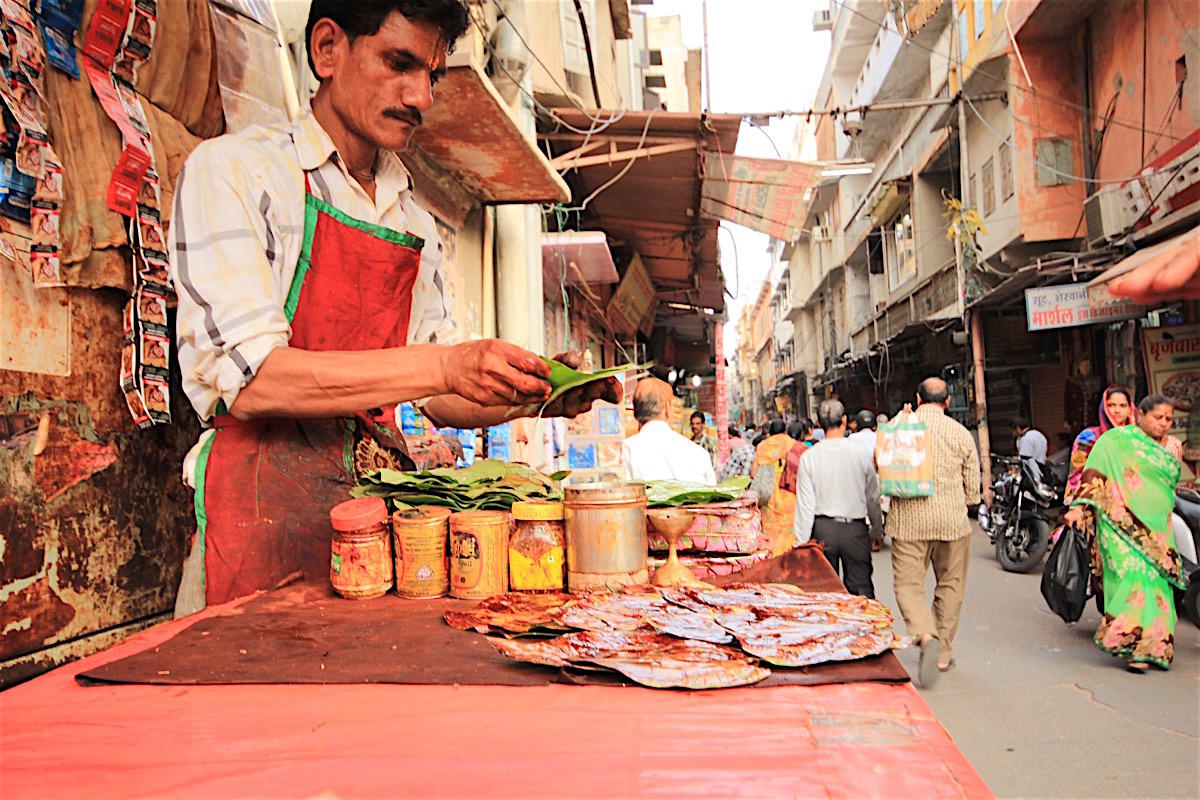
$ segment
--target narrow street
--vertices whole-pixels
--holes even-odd
[[[1047,608],[1039,592],[1040,570],[1025,575],[1006,573],[998,566],[986,536],[976,529],[965,605],[955,647],[957,669],[942,675],[934,688],[921,693],[964,753],[998,797],[1198,797],[1200,788],[1200,632],[1192,622],[1181,619],[1176,632],[1176,657],[1171,671],[1136,675],[1125,672],[1114,659],[1096,649],[1090,640],[1099,618],[1092,602],[1077,625],[1068,627]],[[874,554],[875,585],[878,596],[896,609],[891,582],[890,549]],[[911,648],[898,654],[905,667],[915,673],[918,652]]]

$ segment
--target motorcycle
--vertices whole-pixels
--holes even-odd
[[[1197,555],[1200,550],[1200,495],[1195,491],[1187,489],[1177,489],[1175,514],[1182,525],[1173,522],[1176,550],[1180,553],[1184,574],[1188,576],[1189,584],[1186,591],[1175,590],[1176,609],[1184,616],[1200,627],[1200,559]]]
[[[1050,473],[1043,473],[1042,468],[1034,461],[1017,457],[992,456],[1002,469],[993,486],[994,498],[992,506],[979,505],[978,522],[995,548],[996,557],[1003,569],[1010,572],[1026,573],[1035,568],[1041,561],[1047,549],[1053,524],[1063,510],[1061,488],[1056,486]]]

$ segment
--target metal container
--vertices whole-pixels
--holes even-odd
[[[508,543],[510,531],[510,515],[504,511],[459,511],[449,517],[450,569],[450,593],[453,597],[465,599],[485,599],[508,591]]]
[[[449,591],[448,558],[448,520],[451,513],[449,509],[431,506],[419,506],[415,508],[396,511],[392,516],[392,526],[394,541],[396,592],[399,596],[412,599],[444,597]]]
[[[635,584],[648,582],[646,514],[647,502],[644,485],[639,483],[603,482],[564,487],[564,515],[567,543],[568,587],[573,592]]]

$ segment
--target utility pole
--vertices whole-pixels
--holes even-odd
[[[709,113],[712,107],[711,98],[711,85],[708,28],[708,23],[707,0],[702,0],[703,50],[704,76],[704,109],[705,113]]]
[[[986,382],[983,327],[979,308],[969,312],[969,322],[966,326],[971,346],[975,422],[980,461],[983,496],[990,507],[991,501],[991,456],[986,397]],[[963,68],[967,53],[961,51],[952,60],[957,91],[957,106],[960,192],[964,210],[973,207],[974,199],[971,195],[969,157],[966,123],[965,95],[966,91]],[[955,249],[959,307],[964,323],[968,323],[968,313],[965,307],[965,291],[966,283],[964,249],[974,243],[964,241],[961,230],[955,232]],[[951,45],[951,52],[960,51],[959,23],[959,10],[956,2]]]

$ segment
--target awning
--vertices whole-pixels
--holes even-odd
[[[424,124],[414,133],[412,143],[432,160],[455,176],[467,191],[485,204],[563,202],[570,198],[570,190],[532,140],[526,136],[511,115],[507,105],[481,69],[471,60],[468,48],[449,56],[447,73],[439,83],[436,102],[424,116]]]
[[[1074,280],[1094,275],[1110,263],[1113,256],[1108,251],[1098,250],[1093,252],[1064,255],[1052,259],[1040,260],[1019,269],[1010,276],[975,300],[967,304],[968,308],[1000,306],[1015,299],[1023,300],[1025,289],[1059,281],[1065,277]]]
[[[555,233],[543,233],[541,239],[541,249],[544,272],[560,278],[570,285],[588,284],[616,284],[619,279],[605,235],[602,231],[564,231]]]
[[[555,109],[554,120],[566,124],[538,134],[553,147],[555,167],[566,172],[578,202],[589,199],[582,218],[584,227],[604,229],[614,247],[621,243],[640,255],[660,303],[660,315],[666,322],[668,303],[691,307],[692,313],[670,314],[669,326],[684,338],[696,342],[706,337],[705,320],[724,311],[724,285],[719,264],[718,221],[701,216],[700,202],[703,161],[706,152],[732,153],[736,145],[741,119],[740,115],[712,115],[651,111],[593,111],[586,114],[574,109]],[[591,118],[619,118],[607,126],[595,126]]]
[[[1088,283],[1088,302],[1093,307],[1101,307],[1122,301],[1110,293],[1108,287],[1113,281],[1160,257],[1165,261],[1190,249],[1200,248],[1200,226],[1188,232],[1135,252],[1113,266]]]

